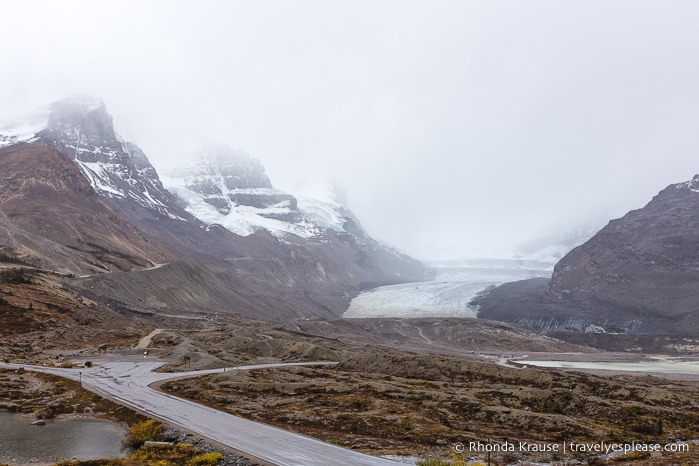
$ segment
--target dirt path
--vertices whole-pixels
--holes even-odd
[[[150,344],[153,337],[161,333],[163,330],[162,328],[158,328],[154,330],[149,334],[141,339],[136,347],[136,349],[146,349]]]

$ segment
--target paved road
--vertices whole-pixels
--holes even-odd
[[[196,376],[222,372],[222,369],[195,371],[184,373],[162,373],[152,372],[163,362],[106,362],[101,366],[79,370],[0,363],[0,367],[19,368],[44,372],[81,381],[87,388],[147,414],[225,445],[264,462],[281,466],[344,465],[389,466],[399,464],[394,461],[362,454],[317,440],[263,424],[250,421],[204,406],[157,391],[148,386],[155,382],[185,376]],[[299,365],[323,365],[335,363],[319,362],[311,363],[266,364],[228,368],[226,370],[242,370]]]

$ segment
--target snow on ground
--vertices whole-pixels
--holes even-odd
[[[614,371],[668,374],[699,375],[699,364],[695,361],[683,361],[675,359],[652,361],[640,361],[620,362],[574,361],[528,360],[517,360],[517,362],[532,366],[543,367],[548,367],[579,370],[605,370]]]
[[[475,259],[463,261],[444,261],[427,264],[437,271],[437,277],[431,281],[379,287],[362,293],[352,300],[348,309],[343,315],[344,318],[390,318],[436,317],[477,317],[477,308],[469,304],[476,296],[489,288],[503,283],[537,277],[550,277],[553,266],[550,262],[534,260],[493,259]]]

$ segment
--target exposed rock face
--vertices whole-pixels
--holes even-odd
[[[45,128],[36,133],[38,143],[52,147],[74,160],[88,179],[95,190],[102,196],[125,199],[173,218],[178,218],[178,205],[175,198],[164,189],[155,170],[143,152],[136,145],[124,140],[114,131],[112,117],[108,114],[102,101],[86,97],[80,97],[57,102],[51,105]]]
[[[230,312],[270,319],[298,316],[337,317],[346,309],[350,299],[365,287],[424,279],[427,271],[420,263],[383,246],[366,235],[349,211],[334,202],[307,203],[311,211],[304,213],[295,197],[274,189],[259,162],[249,156],[220,149],[226,157],[216,153],[184,178],[185,187],[221,218],[225,212],[233,213],[242,206],[255,210],[256,224],[243,215],[244,236],[205,217],[165,189],[151,164],[139,148],[119,137],[113,130],[112,119],[100,100],[79,98],[53,104],[45,115],[32,119],[30,124],[0,130],[0,155],[7,164],[0,193],[0,246],[43,266],[77,274],[107,272],[70,284],[89,293],[119,301],[135,308],[173,312]],[[169,263],[151,271],[149,265]]]
[[[563,257],[555,267],[551,280],[547,283],[511,284],[495,291],[482,301],[480,317],[508,320],[548,330],[568,330],[594,332],[671,333],[696,335],[699,331],[699,175],[691,181],[672,185],[664,189],[644,207],[630,212],[623,217],[612,221],[589,240]]]
[[[57,150],[32,144],[20,143],[0,150],[0,173],[4,174],[0,188],[0,243],[3,248],[30,259],[39,266],[60,272],[82,274],[147,267],[166,260],[167,255],[156,246],[148,242],[137,228],[119,216],[103,202],[76,165]]]

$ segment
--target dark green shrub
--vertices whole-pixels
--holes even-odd
[[[4,270],[0,272],[0,281],[7,283],[18,284],[30,284],[34,282],[29,275],[26,269],[20,268],[18,269],[10,269]]]

